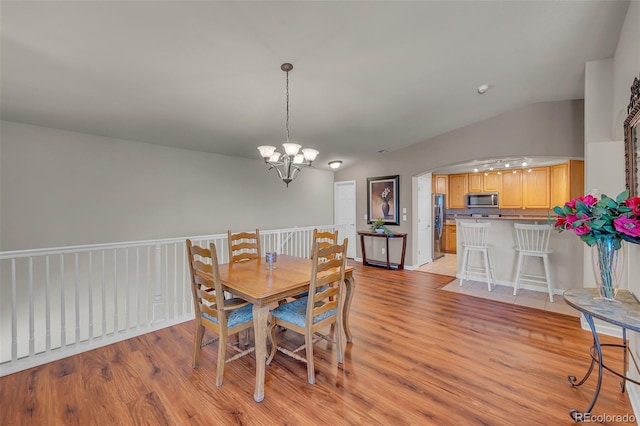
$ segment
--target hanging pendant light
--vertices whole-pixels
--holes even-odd
[[[275,169],[280,179],[285,182],[286,186],[295,179],[299,171],[304,167],[309,167],[320,152],[310,148],[303,148],[298,144],[290,142],[289,137],[289,72],[293,69],[293,65],[289,63],[283,63],[281,68],[286,74],[286,142],[282,144],[284,153],[277,152],[275,146],[261,146],[257,147],[266,164],[269,166],[268,169]]]

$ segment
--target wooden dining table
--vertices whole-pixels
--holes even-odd
[[[268,269],[265,260],[261,258],[235,263],[219,264],[220,279],[224,289],[252,303],[255,340],[256,366],[256,381],[254,395],[254,401],[259,402],[264,399],[264,388],[267,352],[267,329],[270,306],[287,297],[294,296],[308,290],[310,282],[312,269],[312,263],[310,259],[285,255],[278,255],[274,270]],[[345,270],[345,301],[343,305],[343,324],[344,330],[340,330],[339,337],[345,336],[348,343],[352,341],[352,336],[349,324],[349,312],[355,286],[355,281],[353,277],[353,267],[347,266]]]

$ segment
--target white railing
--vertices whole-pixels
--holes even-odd
[[[9,374],[186,321],[193,319],[193,306],[184,237],[170,239],[5,252],[0,253],[0,377]],[[279,253],[309,258],[313,227],[274,230],[261,231],[262,248],[264,252],[274,250]],[[219,263],[228,263],[227,234],[190,237],[195,244],[204,245],[214,242],[218,248]],[[321,230],[333,230],[340,227],[331,225],[315,227]]]

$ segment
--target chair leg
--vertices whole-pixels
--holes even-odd
[[[515,279],[513,295],[517,295],[519,288],[520,276],[522,267],[523,259],[523,255],[519,251],[518,255],[518,259],[516,273],[516,279]]]
[[[221,386],[223,381],[224,368],[226,359],[226,353],[227,337],[226,330],[220,330],[219,338],[218,343],[218,358],[217,363],[216,382],[216,386]]]
[[[553,286],[551,280],[550,273],[549,260],[547,255],[546,254],[542,256],[547,284],[550,301],[552,304],[553,302]]]
[[[193,356],[192,361],[192,367],[197,368],[199,361],[201,347],[204,334],[205,328],[196,321],[195,327],[194,338]]]
[[[465,279],[465,274],[467,274],[467,281],[468,279],[467,269],[468,257],[468,251],[465,247],[463,250],[462,271],[462,272],[459,285],[462,286],[463,283]]]
[[[308,328],[305,334],[305,348],[307,361],[308,383],[313,385],[315,382],[314,364],[313,347],[313,334]]]
[[[488,291],[491,292],[492,290],[492,275],[490,267],[489,256],[488,250],[483,250],[484,258],[485,273],[487,280]]]
[[[336,321],[331,326],[334,332],[334,339],[336,342],[338,353],[338,363],[342,364],[344,362],[343,343],[343,338],[342,334],[344,329],[344,326],[340,315],[336,315]]]
[[[269,339],[271,345],[271,349],[270,354],[266,362],[268,366],[274,357],[277,351],[276,325],[276,321],[272,321],[269,326],[268,330],[267,331],[267,335]]]

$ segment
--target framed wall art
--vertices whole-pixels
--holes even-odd
[[[367,211],[368,223],[371,223],[378,219],[382,220],[385,224],[394,225],[399,225],[399,175],[394,175],[390,176],[376,177],[367,178]]]
[[[640,78],[635,78],[631,87],[631,92],[630,101],[627,110],[628,116],[624,123],[625,147],[626,185],[631,197],[640,196],[640,189],[638,169],[640,162],[640,151],[638,145],[638,133],[640,133]]]

